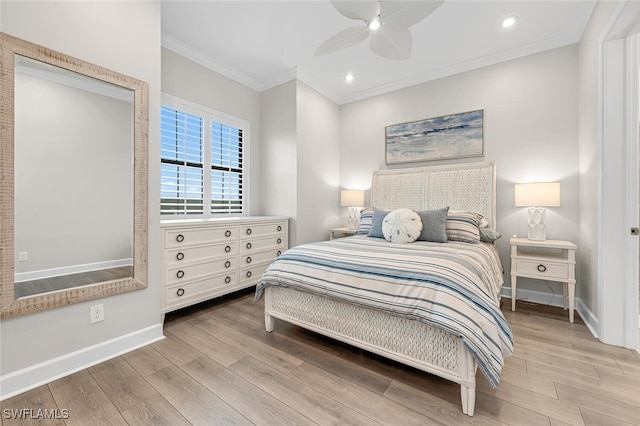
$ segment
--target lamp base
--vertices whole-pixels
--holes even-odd
[[[356,207],[348,207],[347,229],[350,230],[356,230],[358,226],[359,219],[358,217],[359,209]]]
[[[544,221],[546,216],[546,212],[545,208],[539,207],[532,207],[528,209],[528,239],[533,240],[540,240],[538,241],[546,240],[546,232],[545,225]]]

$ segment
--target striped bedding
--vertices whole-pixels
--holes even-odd
[[[358,304],[417,320],[435,326],[461,337],[490,383],[494,388],[498,386],[504,358],[513,352],[512,330],[499,309],[499,292],[503,281],[501,265],[495,247],[486,243],[471,244],[459,242],[433,243],[420,241],[408,244],[394,244],[383,239],[359,236],[345,238],[297,246],[286,251],[269,266],[257,287],[256,300],[261,298],[266,286],[285,286],[346,302]]]

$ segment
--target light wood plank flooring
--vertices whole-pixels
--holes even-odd
[[[595,340],[578,318],[575,324],[568,323],[566,311],[519,302],[515,313],[509,312],[510,300],[503,300],[503,310],[515,334],[515,354],[507,359],[499,388],[493,391],[479,371],[475,417],[462,415],[458,385],[278,321],[274,333],[265,333],[263,325],[263,303],[254,303],[252,292],[243,292],[168,315],[165,323],[166,339],[7,400],[0,404],[3,425],[32,424],[28,421],[7,419],[8,410],[30,409],[37,415],[39,409],[55,410],[62,419],[35,422],[39,424],[93,425],[98,424],[163,425],[247,424],[266,425],[307,424],[400,425],[617,425],[640,424],[640,356],[637,352],[605,345]]]
[[[87,285],[125,278],[133,276],[133,266],[123,266],[119,267],[109,268],[81,273],[72,274],[28,281],[18,282],[14,284],[16,299],[23,297],[49,292],[62,290]]]

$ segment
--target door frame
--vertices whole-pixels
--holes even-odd
[[[600,88],[601,110],[599,121],[601,178],[599,192],[598,241],[598,338],[605,343],[633,349],[638,349],[639,274],[640,260],[639,241],[640,237],[631,235],[630,228],[639,226],[639,158],[638,147],[639,96],[640,60],[638,50],[640,46],[640,2],[628,1],[618,4],[600,38],[601,84]]]

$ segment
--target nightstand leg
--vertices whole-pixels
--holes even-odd
[[[511,310],[515,312],[516,300],[516,286],[517,276],[513,275],[511,277]]]
[[[574,323],[574,303],[575,287],[575,283],[568,283],[568,287],[569,307],[569,315],[570,323]]]
[[[563,309],[566,310],[567,310],[567,306],[568,288],[568,283],[563,283]]]

